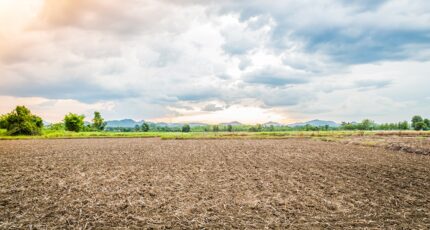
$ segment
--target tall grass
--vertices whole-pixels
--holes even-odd
[[[228,139],[233,138],[237,139],[239,138],[262,139],[295,138],[339,138],[351,136],[388,135],[426,136],[430,136],[430,132],[401,131],[389,132],[367,131],[290,131],[268,132],[191,132],[187,133],[177,132],[78,132],[80,133],[75,132],[51,130],[44,130],[41,136],[8,136],[6,130],[0,130],[0,140],[17,139],[37,139],[76,138],[148,138],[155,137],[163,139]]]

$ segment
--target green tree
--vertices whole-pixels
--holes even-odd
[[[415,125],[414,129],[418,131],[422,130],[426,130],[427,128],[426,124],[422,121],[420,122],[416,122]]]
[[[359,122],[359,129],[362,130],[371,130],[375,129],[376,125],[374,121],[368,119],[364,119],[360,124]]]
[[[430,128],[430,120],[428,119],[424,119],[423,121],[425,124],[426,125],[425,130],[429,130]]]
[[[214,132],[218,132],[219,130],[219,126],[217,125],[215,125],[212,127],[213,131]]]
[[[182,132],[190,132],[191,129],[189,124],[184,124],[182,128]]]
[[[99,131],[101,131],[105,129],[107,123],[105,122],[104,121],[104,120],[101,115],[100,112],[96,111],[94,113],[94,117],[92,121],[93,121],[93,128]]]
[[[227,127],[227,131],[230,132],[234,131],[233,130],[233,128],[231,124],[230,123]]]
[[[141,131],[146,132],[148,132],[150,128],[148,124],[149,123],[144,122],[141,127]]]
[[[83,115],[79,115],[71,113],[69,113],[69,114],[65,116],[64,121],[65,127],[67,131],[71,131],[78,132],[83,130],[84,128],[84,120],[85,116]]]
[[[7,115],[0,115],[0,129],[6,129],[7,127],[7,120],[6,122]]]
[[[259,131],[257,127],[258,126],[252,126],[247,130],[250,132],[258,132]]]
[[[18,106],[10,113],[2,116],[1,121],[1,126],[7,129],[9,135],[40,135],[43,125],[43,120],[39,117],[31,113],[29,109],[24,106]]]
[[[415,115],[412,119],[412,126],[414,130],[421,130],[423,129],[423,125],[424,123],[425,126],[425,124],[422,117],[418,115]],[[423,124],[422,124],[419,123],[423,123]]]
[[[409,128],[409,123],[406,121],[402,121],[404,122],[400,122],[398,126],[399,129],[402,130],[408,130]]]

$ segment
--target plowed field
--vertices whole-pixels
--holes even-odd
[[[301,139],[269,140],[170,140],[148,139],[76,139],[72,140],[42,140],[0,141],[0,229],[71,228],[110,228],[114,227],[133,228],[284,228],[391,228],[424,229],[430,228],[430,156],[389,150],[383,148]]]

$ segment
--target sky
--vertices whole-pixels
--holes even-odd
[[[132,119],[171,122],[199,122],[214,123],[234,121],[252,124],[270,121],[287,123],[317,119],[340,121],[358,121],[367,118],[380,122],[393,122],[410,119],[416,113],[430,118],[430,1],[426,0],[276,0],[272,1],[256,0],[240,1],[214,0],[126,0],[0,0],[0,114],[9,112],[17,105],[25,105],[48,122],[58,122],[69,112],[86,115],[89,120],[96,109],[108,120],[128,118]]]

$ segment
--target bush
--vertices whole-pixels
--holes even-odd
[[[190,132],[191,129],[189,125],[188,124],[184,124],[186,125],[183,125],[182,130],[182,132]]]
[[[55,123],[50,125],[47,127],[51,130],[57,131],[64,130],[65,130],[65,128],[64,123]]]
[[[72,113],[67,114],[64,119],[64,124],[67,131],[71,131],[78,132],[83,130],[84,128],[84,120],[85,116],[81,115],[74,114]]]
[[[35,115],[31,114],[30,110],[23,106],[18,106],[10,113],[2,116],[0,124],[1,123],[2,128],[6,128],[9,135],[40,135],[43,125],[43,120],[39,117]]]

